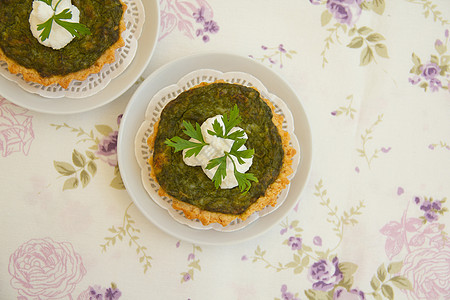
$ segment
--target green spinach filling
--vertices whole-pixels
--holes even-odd
[[[56,75],[62,76],[88,68],[93,65],[102,54],[119,39],[119,25],[123,14],[122,5],[119,0],[72,0],[72,2],[80,11],[80,22],[89,28],[92,34],[80,37],[76,37],[66,46],[58,51],[40,44],[38,40],[32,35],[28,19],[32,9],[33,0],[0,0],[0,46],[5,55],[19,64],[30,69],[34,69],[43,77],[50,77]]]
[[[284,155],[281,138],[276,127],[272,121],[272,112],[270,108],[261,98],[259,93],[254,89],[235,84],[221,83],[214,83],[183,92],[175,99],[168,103],[162,111],[155,141],[153,158],[154,172],[157,180],[164,191],[176,199],[191,204],[208,211],[229,214],[241,214],[260,197],[264,195],[267,188],[279,175]],[[248,171],[254,174],[259,179],[257,183],[253,182],[251,188],[244,195],[238,187],[230,189],[216,189],[212,180],[208,178],[200,167],[192,167],[185,164],[181,152],[175,153],[172,147],[165,144],[165,140],[177,136],[186,139],[190,139],[183,131],[183,120],[190,122],[202,124],[206,119],[217,115],[228,114],[235,104],[238,106],[242,121],[239,125],[248,135],[246,146],[254,150],[253,164]]]

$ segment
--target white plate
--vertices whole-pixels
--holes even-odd
[[[309,176],[312,158],[312,143],[310,126],[305,112],[298,97],[289,85],[273,71],[263,65],[248,58],[230,54],[216,53],[209,53],[185,57],[172,62],[158,69],[149,76],[134,93],[124,113],[119,130],[118,143],[118,161],[122,178],[129,194],[140,211],[154,224],[162,230],[179,239],[198,244],[221,245],[241,242],[253,238],[262,234],[278,223],[296,204]],[[299,164],[296,175],[292,180],[289,193],[284,203],[276,210],[238,231],[225,232],[210,230],[198,230],[177,222],[162,208],[151,199],[141,182],[140,167],[135,158],[135,136],[145,119],[145,112],[151,98],[160,90],[165,87],[177,82],[182,76],[198,69],[214,69],[223,72],[243,72],[253,75],[261,81],[269,92],[276,94],[287,104],[294,116],[295,128],[294,132],[298,139],[301,151]]]
[[[61,98],[46,98],[36,94],[27,92],[14,82],[0,76],[0,95],[12,102],[18,105],[35,111],[56,114],[67,114],[83,112],[94,109],[111,102],[127,90],[139,77],[145,69],[149,62],[155,48],[159,31],[159,0],[142,0],[144,6],[146,19],[141,36],[138,42],[138,49],[132,62],[124,72],[114,79],[102,90],[96,94],[85,98],[69,98],[65,97]]]
[[[213,230],[230,232],[240,230],[258,219],[274,211],[283,204],[288,194],[290,184],[278,194],[277,202],[275,206],[267,206],[263,209],[254,213],[244,221],[238,218],[225,227],[217,223],[213,223],[208,225],[204,225],[197,219],[190,219],[186,218],[183,212],[172,207],[172,199],[165,197],[161,197],[158,193],[160,186],[150,175],[151,167],[147,160],[153,153],[148,147],[147,143],[148,137],[152,135],[155,123],[159,120],[162,109],[167,103],[176,98],[179,94],[188,89],[203,82],[213,82],[220,80],[231,83],[238,83],[242,85],[256,88],[263,98],[270,100],[275,107],[275,112],[283,117],[283,123],[282,127],[290,136],[290,145],[295,149],[298,154],[293,157],[292,162],[293,173],[288,176],[289,181],[294,177],[299,163],[300,149],[298,141],[294,133],[294,119],[291,112],[282,99],[275,95],[268,92],[263,84],[255,77],[247,73],[234,71],[225,73],[216,70],[208,69],[200,69],[185,75],[175,84],[170,85],[164,88],[152,97],[147,108],[145,116],[145,120],[141,125],[135,139],[135,153],[137,161],[141,168],[141,179],[144,186],[150,197],[161,207],[167,210],[170,215],[178,222],[199,230]]]

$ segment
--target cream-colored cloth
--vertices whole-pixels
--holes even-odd
[[[82,114],[54,115],[39,113],[14,105],[14,99],[0,98],[0,234],[3,244],[0,250],[0,299],[89,299],[89,295],[113,299],[331,299],[448,299],[450,295],[450,245],[448,238],[450,184],[450,51],[449,47],[450,3],[446,0],[323,0],[244,1],[188,0],[160,0],[160,31],[158,44],[143,77],[147,77],[160,67],[186,55],[211,51],[227,52],[247,57],[268,67],[280,76],[295,90],[308,116],[312,130],[314,154],[310,178],[295,207],[276,225],[260,236],[238,244],[223,246],[195,244],[174,238],[147,220],[133,203],[118,174],[116,147],[120,116],[142,79],[112,103]]]

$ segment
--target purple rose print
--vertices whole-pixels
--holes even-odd
[[[346,300],[351,300],[349,299],[356,300],[366,300],[364,292],[357,289],[352,289],[349,291],[342,287],[337,287],[333,295],[333,300],[339,300],[337,299]]]
[[[415,76],[413,77],[408,79],[410,83],[414,85],[418,84],[421,80],[420,76]]]
[[[317,246],[322,246],[322,240],[320,236],[315,236],[313,239],[313,244]]]
[[[424,215],[426,219],[428,222],[432,222],[438,220],[438,215],[433,211],[426,211]]]
[[[291,236],[288,240],[288,244],[291,248],[293,250],[300,250],[302,247],[302,239],[300,237]]]
[[[282,296],[281,294],[281,299],[284,300],[299,300],[299,298],[295,297],[295,295],[290,292],[288,292],[287,287],[287,285],[283,284],[281,288]]]
[[[103,295],[105,291],[105,289],[100,286],[96,285],[92,287],[89,287],[89,299],[96,300],[103,300]]]
[[[420,204],[422,200],[421,199],[421,198],[416,196],[415,198],[414,196],[414,200],[415,204]]]
[[[311,265],[308,273],[308,277],[313,283],[312,287],[316,290],[325,291],[329,291],[333,289],[335,285],[343,279],[343,275],[338,266],[340,262],[336,256],[331,262],[324,260],[320,260]]]
[[[97,156],[111,166],[117,166],[117,145],[118,131],[114,131],[109,134],[109,135],[104,137],[100,142],[98,145],[98,150],[96,153]]]
[[[86,290],[79,295],[77,299],[78,300],[118,300],[122,295],[121,291],[118,289],[115,283],[112,283],[110,288],[104,288],[98,285],[91,286]]]
[[[430,210],[431,208],[431,202],[429,201],[423,201],[421,204],[420,209],[426,212]]]
[[[422,75],[425,79],[430,80],[436,77],[441,72],[441,68],[435,63],[429,62],[420,67],[421,72],[422,70]]]
[[[206,33],[218,33],[219,27],[215,21],[213,21],[213,12],[212,8],[206,0],[171,0],[173,1],[160,0],[160,35],[159,39],[160,41],[176,29],[181,32],[186,36],[192,39],[200,36],[205,43],[211,39]],[[196,24],[200,25],[200,28],[195,28]]]
[[[443,214],[446,210],[447,209],[442,207],[442,202],[438,200],[434,200],[431,198],[427,199],[416,196],[413,199],[414,203],[419,206],[420,210],[423,211],[423,216],[421,217],[424,222],[429,222],[431,223],[438,220],[439,218],[439,214]]]
[[[216,33],[219,31],[219,27],[215,21],[212,20],[204,22],[204,30],[205,32]]]
[[[439,79],[435,78],[431,78],[433,79],[430,79],[430,87],[432,92],[436,92],[437,91],[441,88],[442,88],[442,83]]]
[[[417,85],[427,91],[428,87],[433,92],[447,89],[450,93],[450,75],[447,63],[448,59],[447,58],[449,53],[447,47],[449,39],[448,34],[448,30],[446,30],[444,39],[439,38],[435,40],[434,47],[436,51],[436,54],[431,54],[426,63],[422,63],[420,57],[413,53],[412,54],[412,60],[414,64],[410,71],[410,73],[414,74],[413,77],[409,78],[409,82],[413,85]]]
[[[190,280],[191,279],[191,275],[189,273],[185,273],[183,277],[183,281],[186,282]]]
[[[360,6],[363,0],[328,0],[326,6],[329,11],[338,22],[343,24],[352,25],[356,23],[360,16],[362,10]]]
[[[203,6],[195,12],[194,11],[193,16],[197,23],[201,23],[205,22],[205,7]]]
[[[121,291],[116,288],[107,288],[105,294],[105,300],[117,300],[122,296]]]
[[[442,208],[442,203],[439,201],[434,201],[431,206],[433,208],[431,209],[437,210],[441,210]]]

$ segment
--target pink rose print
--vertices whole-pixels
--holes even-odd
[[[405,291],[410,299],[450,299],[450,248],[448,244],[447,246],[440,249],[438,248],[424,248],[416,249],[411,252],[405,257],[403,271],[404,276],[408,278],[414,286],[414,290]]]
[[[67,242],[58,242],[54,241],[51,238],[33,239],[20,246],[10,257],[8,270],[12,277],[10,285],[19,292],[19,299],[27,299],[27,298],[43,300],[46,299],[59,299],[70,295],[86,273],[86,271],[80,255],[74,251],[73,246]]]
[[[28,155],[32,141],[34,140],[34,133],[32,127],[32,116],[28,115],[28,110],[11,103],[4,98],[0,96],[0,152],[4,158],[15,152],[22,152],[24,155]]]
[[[161,16],[160,27],[160,35],[159,40],[161,40],[172,32],[176,28],[189,38],[201,37],[204,42],[208,42],[210,39],[209,34],[216,34],[219,30],[219,26],[213,19],[213,12],[211,6],[204,0],[189,0],[185,1],[173,0],[160,0],[160,12]]]

